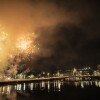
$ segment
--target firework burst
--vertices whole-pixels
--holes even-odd
[[[31,38],[26,36],[18,38],[16,45],[16,48],[19,53],[29,54],[32,53],[33,50],[32,45],[33,42]]]
[[[18,66],[20,62],[24,60],[25,61],[30,61],[31,55],[37,54],[39,49],[36,42],[36,34],[34,33],[21,33],[16,36],[16,38],[13,34],[12,36],[11,34],[4,31],[0,30],[0,66],[2,66],[1,70],[2,69],[6,67],[3,66],[9,67],[10,66],[16,66],[14,65]],[[12,40],[13,37],[13,42]]]

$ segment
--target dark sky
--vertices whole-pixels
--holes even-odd
[[[99,47],[100,41],[100,18],[99,20],[100,16],[99,10],[100,12],[99,1],[97,0],[61,0],[53,2],[55,0],[52,0],[52,3],[56,6],[58,7],[57,12],[61,11],[58,9],[62,8],[64,12],[65,15],[65,22],[63,21],[53,26],[53,32],[51,26],[49,27],[43,27],[41,30],[41,32],[43,31],[42,37],[44,42],[44,39],[46,43],[43,44],[43,48],[44,47],[47,49],[48,49],[52,50],[52,54],[40,57],[39,57],[36,63],[38,63],[35,65],[41,66],[41,70],[43,67],[44,69],[49,68],[46,66],[49,66],[50,70],[52,67],[50,66],[57,66],[58,69],[68,68],[76,66],[80,67],[87,66],[92,66],[96,65],[100,63],[100,45]],[[66,22],[67,16],[69,19],[69,23],[67,20]],[[49,16],[52,16],[53,12],[52,14]],[[49,34],[52,33],[52,35]],[[46,51],[46,50],[44,51],[45,53]],[[68,13],[68,17],[67,15]],[[56,20],[56,17],[55,18]],[[43,29],[44,28],[44,31]],[[49,39],[46,39],[47,38]]]
[[[9,3],[5,0],[5,4],[2,0],[0,5],[7,4],[3,11],[1,10],[0,9],[1,13],[0,19],[4,19],[0,21],[5,24],[9,26],[9,29],[13,28],[18,29],[23,28],[21,29],[32,31],[34,30],[38,35],[37,42],[38,42],[40,46],[41,52],[39,55],[36,55],[34,61],[32,58],[31,61],[27,63],[34,69],[46,70],[57,69],[62,69],[69,68],[73,66],[92,66],[96,65],[100,63],[100,4],[99,0],[9,0],[10,2]],[[9,15],[9,20],[5,17],[8,17],[5,15]],[[23,27],[22,22],[25,26]],[[4,11],[7,13],[2,13]],[[9,11],[8,7],[9,8],[11,9]],[[18,19],[20,20],[18,22],[17,18]],[[12,24],[15,23],[15,25]],[[10,13],[8,12],[11,11]]]

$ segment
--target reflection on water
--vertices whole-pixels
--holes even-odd
[[[26,83],[13,85],[1,86],[0,87],[0,95],[3,94],[10,94],[12,90],[13,91],[24,91],[28,90],[32,91],[37,90],[47,90],[49,92],[51,89],[52,87],[53,91],[61,91],[61,87],[63,87],[63,84],[70,85],[74,85],[72,86],[78,87],[85,88],[85,86],[90,86],[95,85],[96,87],[100,87],[100,81],[87,81],[73,82],[66,82],[58,80],[59,81],[55,81],[51,82],[50,81],[44,82],[44,81],[36,83],[37,82],[31,83]]]
[[[100,87],[100,81],[86,81],[72,82],[68,82],[60,80],[55,80],[57,81],[45,81],[39,82],[25,83],[13,85],[10,85],[0,86],[0,100],[6,100],[3,98],[7,98],[7,100],[17,100],[16,98],[16,94],[19,93],[23,93],[27,91],[33,91],[31,92],[38,91],[44,91],[44,90],[48,92],[54,91],[58,92],[56,91],[62,91],[64,86],[66,90],[68,88],[66,87],[72,86],[76,87],[83,88],[90,86]]]
[[[100,88],[100,81],[82,81],[80,82],[74,82],[74,84],[76,87],[81,86],[81,88],[84,88],[86,86],[90,86],[95,85],[95,86]]]

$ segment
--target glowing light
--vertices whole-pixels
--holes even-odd
[[[40,49],[39,48],[39,44],[35,41],[37,37],[37,36],[34,32],[32,33],[18,33],[15,37],[14,33],[10,33],[6,32],[6,29],[2,28],[1,24],[0,27],[0,67],[1,65],[0,70],[5,70],[7,66],[8,67],[12,69],[8,70],[9,73],[15,72],[16,73],[18,72],[16,71],[19,63],[20,62],[23,60],[26,61],[30,61],[30,59],[33,59],[33,55],[38,54]]]
[[[3,69],[6,63],[8,53],[9,49],[8,51],[8,44],[7,46],[8,41],[8,37],[9,37],[7,32],[6,32],[2,29],[1,28],[0,26],[0,67],[1,65],[0,70],[4,70]]]
[[[31,54],[37,50],[38,50],[38,49],[35,43],[34,44],[34,39],[33,35],[35,34],[31,33],[33,34],[28,34],[24,36],[20,36],[17,40],[16,44],[16,48],[18,53]]]
[[[25,50],[29,50],[30,46],[32,42],[31,40],[24,37],[25,38],[21,37],[23,38],[18,39],[18,45],[17,46],[18,50],[24,51]]]

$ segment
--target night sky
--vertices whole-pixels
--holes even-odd
[[[95,66],[100,63],[100,4],[99,0],[9,0],[9,2],[6,0],[1,0],[0,3],[0,22],[1,22],[6,26],[7,26],[8,30],[12,32],[11,29],[16,30],[33,31],[37,33],[38,34],[37,41],[39,45],[41,50],[40,54],[34,56],[34,59],[31,59],[28,63],[27,61],[27,66],[31,66],[29,67],[33,69],[44,70],[48,70],[65,69],[74,67]],[[16,35],[18,33],[14,31]]]

